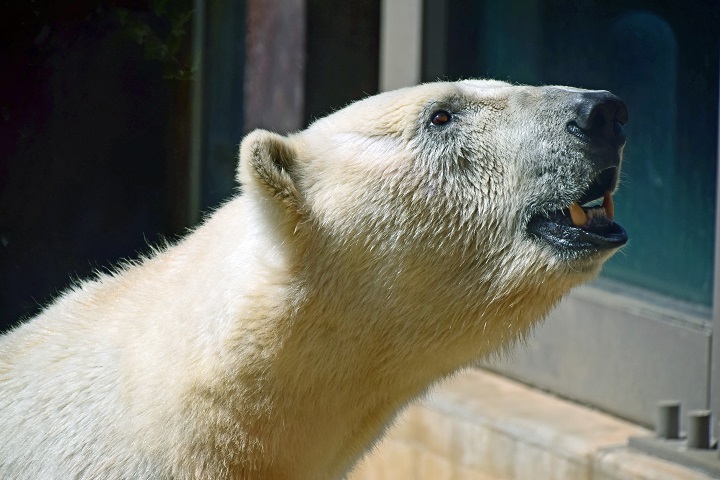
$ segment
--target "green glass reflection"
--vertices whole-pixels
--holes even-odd
[[[630,141],[627,146],[623,187],[617,196],[619,218],[632,233],[632,240],[625,251],[606,266],[603,275],[647,287],[662,293],[709,306],[712,298],[714,222],[715,170],[717,123],[716,118],[717,92],[711,92],[708,83],[717,85],[715,80],[704,79],[704,85],[679,84],[680,66],[677,37],[670,24],[659,16],[645,12],[634,12],[621,17],[609,27],[613,46],[617,53],[610,62],[614,71],[622,73],[615,82],[617,90],[630,100],[635,120],[628,130]],[[700,107],[695,111],[680,112],[681,106],[687,102]]]
[[[718,6],[713,3],[698,5],[677,15],[672,4],[657,7],[657,2],[633,2],[632,8],[619,2],[513,0],[502,2],[486,1],[479,23],[481,27],[473,71],[465,75],[485,76],[532,84],[566,84],[580,87],[609,89],[623,98],[628,104],[630,119],[621,188],[616,197],[616,218],[629,231],[630,243],[605,266],[604,276],[698,304],[711,305],[712,297],[718,109]]]

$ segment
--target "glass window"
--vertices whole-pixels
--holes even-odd
[[[718,47],[720,4],[716,2],[590,1],[548,0],[464,1],[425,2],[423,80],[464,77],[489,77],[530,84],[564,84],[593,89],[609,89],[623,98],[629,106],[630,118],[621,189],[616,197],[616,216],[629,232],[631,242],[604,267],[603,276],[707,307],[712,303],[718,100]],[[437,55],[438,45],[442,45],[442,55]]]

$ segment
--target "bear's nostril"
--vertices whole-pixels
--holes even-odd
[[[577,94],[575,105],[575,116],[568,125],[568,130],[576,136],[582,132],[582,136],[591,141],[608,143],[617,147],[622,146],[625,141],[625,136],[623,126],[628,120],[628,113],[626,105],[621,99],[607,91],[590,91]]]

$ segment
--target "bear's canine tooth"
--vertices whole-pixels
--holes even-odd
[[[587,216],[583,209],[577,202],[573,202],[569,207],[571,218],[573,225],[579,227],[585,225],[587,222]]]
[[[609,220],[614,221],[614,203],[611,192],[607,191],[604,195],[603,203],[602,205],[604,209]]]

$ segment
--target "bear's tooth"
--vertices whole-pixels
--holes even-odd
[[[569,206],[570,214],[573,225],[579,227],[585,225],[587,222],[587,216],[583,209],[577,202],[574,202]]]
[[[614,204],[611,193],[609,191],[604,193],[603,207],[606,213],[606,216],[612,221],[614,218]]]

